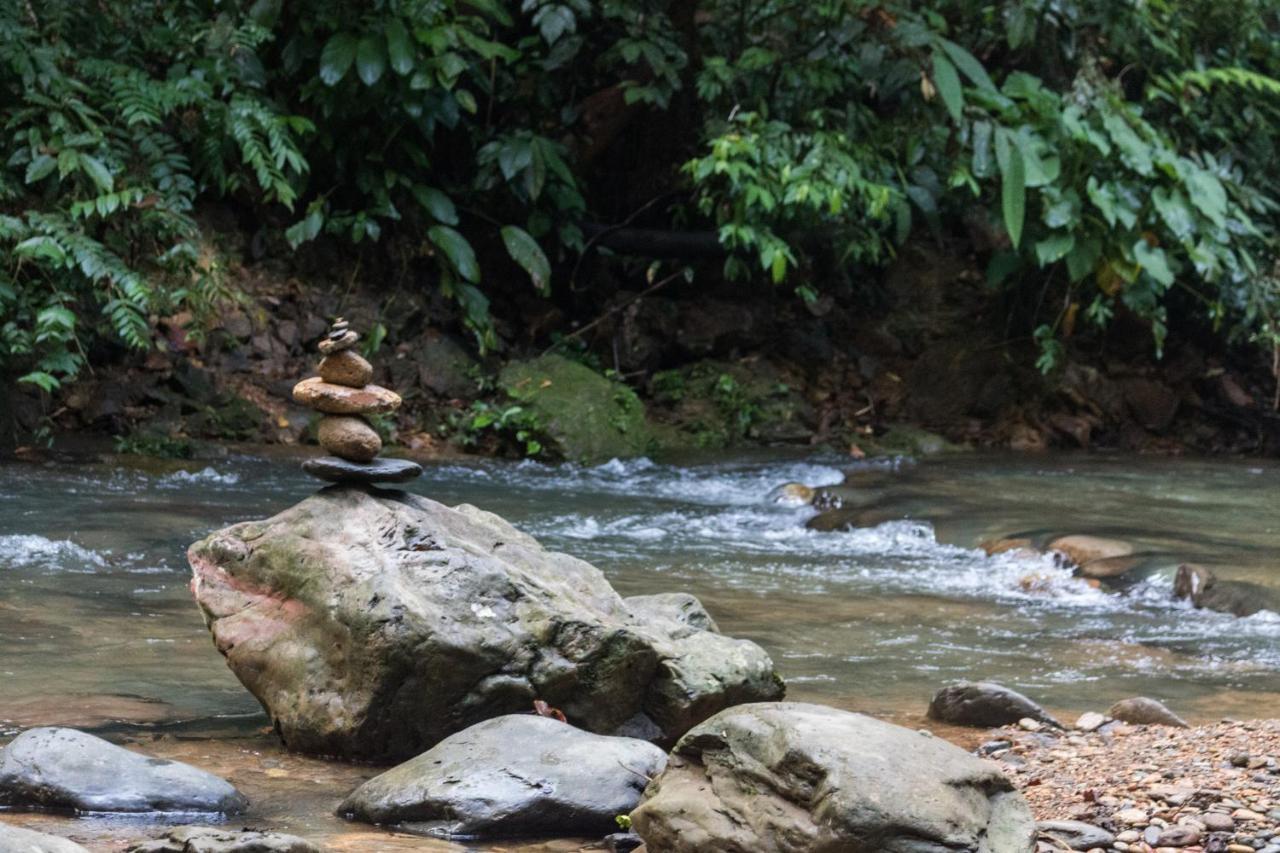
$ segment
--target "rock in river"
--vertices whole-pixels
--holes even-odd
[[[1124,541],[1087,535],[1070,535],[1057,538],[1049,543],[1049,550],[1056,552],[1077,568],[1081,575],[1088,578],[1101,579],[1114,578],[1124,574],[1137,565],[1139,561],[1132,545]]]
[[[1115,702],[1107,711],[1107,716],[1123,722],[1140,725],[1162,725],[1180,728],[1189,728],[1188,723],[1170,710],[1162,702],[1146,697],[1136,697]]]
[[[935,693],[928,710],[928,718],[956,725],[980,727],[994,727],[1016,723],[1023,718],[1029,718],[1059,728],[1064,727],[1039,705],[1024,695],[998,684],[987,682],[963,682],[943,687]]]
[[[660,771],[667,761],[663,750],[644,740],[596,735],[543,716],[507,715],[477,724],[447,738],[424,753],[366,782],[341,804],[338,814],[355,819],[448,837],[529,837],[543,835],[601,835],[617,829],[616,815],[629,813],[638,803],[648,778]]]
[[[652,853],[918,853],[1030,853],[1036,828],[1025,800],[993,763],[977,758],[940,739],[854,713],[804,703],[760,703],[727,709],[690,731],[675,747],[666,769],[648,785],[641,805],[631,814],[632,824]]]
[[[688,621],[688,611],[650,601],[635,614],[595,567],[573,557],[549,551],[499,517],[467,505],[451,508],[417,495],[357,487],[326,489],[272,518],[233,525],[191,546],[192,589],[218,647],[237,676],[265,707],[285,744],[300,751],[372,760],[403,760],[484,719],[528,710],[537,698],[562,710],[574,725],[602,734],[634,734],[668,744],[705,718],[732,704],[780,698],[784,689],[767,654],[755,644],[698,628]]]
[[[0,853],[90,853],[84,847],[69,840],[0,822]]]
[[[77,730],[62,728],[35,728],[18,735],[0,754],[0,806],[58,809],[97,812],[201,812],[235,814],[244,811],[247,802],[229,783],[211,774],[185,764],[139,754]]]
[[[367,360],[353,350],[345,349],[322,358],[317,369],[321,379],[328,383],[350,387],[359,388],[371,383],[373,378],[373,367]]]
[[[183,826],[170,830],[161,838],[136,844],[128,848],[126,853],[321,853],[321,848],[299,837],[280,833],[198,826]]]

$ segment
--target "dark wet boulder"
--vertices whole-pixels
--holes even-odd
[[[1267,610],[1280,614],[1280,590],[1248,582],[1224,580],[1220,579],[1209,569],[1195,564],[1184,564],[1179,567],[1175,576],[1174,597],[1189,600],[1194,607],[1246,617]]]
[[[1039,835],[1052,843],[1066,845],[1067,849],[1079,851],[1088,851],[1096,848],[1110,849],[1116,840],[1113,834],[1103,829],[1080,821],[1064,820],[1038,821],[1037,828]]]
[[[1001,685],[989,682],[962,682],[941,688],[934,695],[928,709],[928,718],[956,725],[978,727],[996,727],[1014,723],[1026,717],[1059,728],[1064,727],[1039,705],[1024,695]]]
[[[727,709],[689,732],[676,746],[664,771],[647,786],[642,804],[631,814],[632,825],[653,853],[817,853],[950,853],[963,850],[984,853],[1030,853],[1036,828],[1026,802],[995,764],[978,758],[938,738],[835,708],[799,703],[763,703]]]
[[[245,810],[246,800],[229,783],[213,775],[186,764],[148,756],[119,747],[97,737],[73,729],[61,728],[34,728],[19,735],[0,754],[0,806],[103,812],[199,812],[237,814]]]
[[[230,829],[204,826],[185,826],[172,829],[160,838],[136,844],[128,848],[126,853],[321,853],[322,848],[297,836],[280,833]]]
[[[0,853],[90,853],[83,846],[63,838],[19,827],[0,821]]]
[[[342,803],[337,812],[348,818],[446,837],[463,838],[604,834],[617,829],[615,817],[636,807],[648,779],[665,767],[666,755],[661,749],[643,740],[596,735],[543,716],[509,715],[479,723],[444,740],[426,752],[366,782]]]
[[[708,716],[731,704],[780,698],[784,687],[760,646],[700,628],[692,605],[664,609],[642,601],[634,612],[593,565],[550,551],[497,516],[466,505],[452,509],[417,495],[352,486],[329,488],[268,520],[242,523],[214,533],[191,547],[192,588],[216,644],[241,682],[260,700],[287,746],[298,751],[379,761],[407,759],[475,723],[505,714],[527,712],[538,698],[560,709],[578,727],[604,734],[635,734],[666,744]]]
[[[1147,697],[1135,697],[1116,702],[1106,711],[1107,716],[1120,721],[1137,725],[1161,725],[1182,728],[1189,728],[1189,724],[1157,700]]]

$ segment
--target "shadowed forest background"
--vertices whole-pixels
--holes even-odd
[[[184,456],[202,439],[300,442],[314,427],[288,393],[330,319],[347,316],[407,402],[399,417],[378,423],[385,437],[418,452],[449,448],[581,460],[738,443],[828,443],[858,455],[882,449],[928,450],[951,441],[999,446],[1260,452],[1280,450],[1276,121],[1280,103],[1280,2],[1191,0],[889,4],[768,0],[503,2],[87,2],[0,0],[0,421],[6,449],[77,430],[113,435],[120,450]]]

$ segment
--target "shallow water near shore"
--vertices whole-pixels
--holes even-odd
[[[1139,693],[1160,698],[1192,720],[1274,716],[1280,694],[1280,616],[1267,612],[1245,619],[1192,609],[1171,599],[1173,571],[1181,561],[1207,564],[1221,577],[1280,587],[1280,466],[1276,462],[967,454],[925,461],[855,462],[837,457],[771,453],[678,464],[637,460],[585,467],[486,461],[434,464],[410,489],[451,505],[465,501],[498,513],[551,546],[594,562],[624,595],[680,590],[698,594],[726,633],[757,640],[773,655],[794,699],[822,702],[916,725],[934,688],[960,678],[989,678],[1022,690],[1068,717]],[[216,653],[187,590],[186,545],[219,526],[278,512],[316,489],[293,460],[235,456],[163,474],[105,464],[0,465],[0,735],[40,724],[76,725],[118,734],[166,733],[154,751],[200,763],[258,791],[252,822],[323,838],[343,850],[461,848],[377,834],[331,818],[332,800],[373,772],[284,756],[261,731],[267,721]],[[1132,583],[1113,593],[1092,589],[1046,559],[1005,554],[991,559],[973,546],[987,537],[1023,533],[1087,533],[1128,539],[1143,557]],[[846,478],[870,528],[821,534],[804,528],[814,510],[776,506],[766,496],[779,483],[835,484]],[[112,849],[107,839],[142,832],[90,820],[8,815]]]

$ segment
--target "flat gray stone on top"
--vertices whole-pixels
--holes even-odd
[[[35,728],[22,733],[0,753],[0,805],[95,812],[200,812],[233,814],[243,812],[248,802],[230,783],[190,765],[140,754],[114,745],[98,737],[68,728]]]
[[[353,462],[334,456],[327,456],[309,459],[303,462],[303,470],[317,478],[340,483],[353,483],[404,482],[412,480],[420,476],[422,472],[421,465],[411,460],[379,457],[368,463]]]

